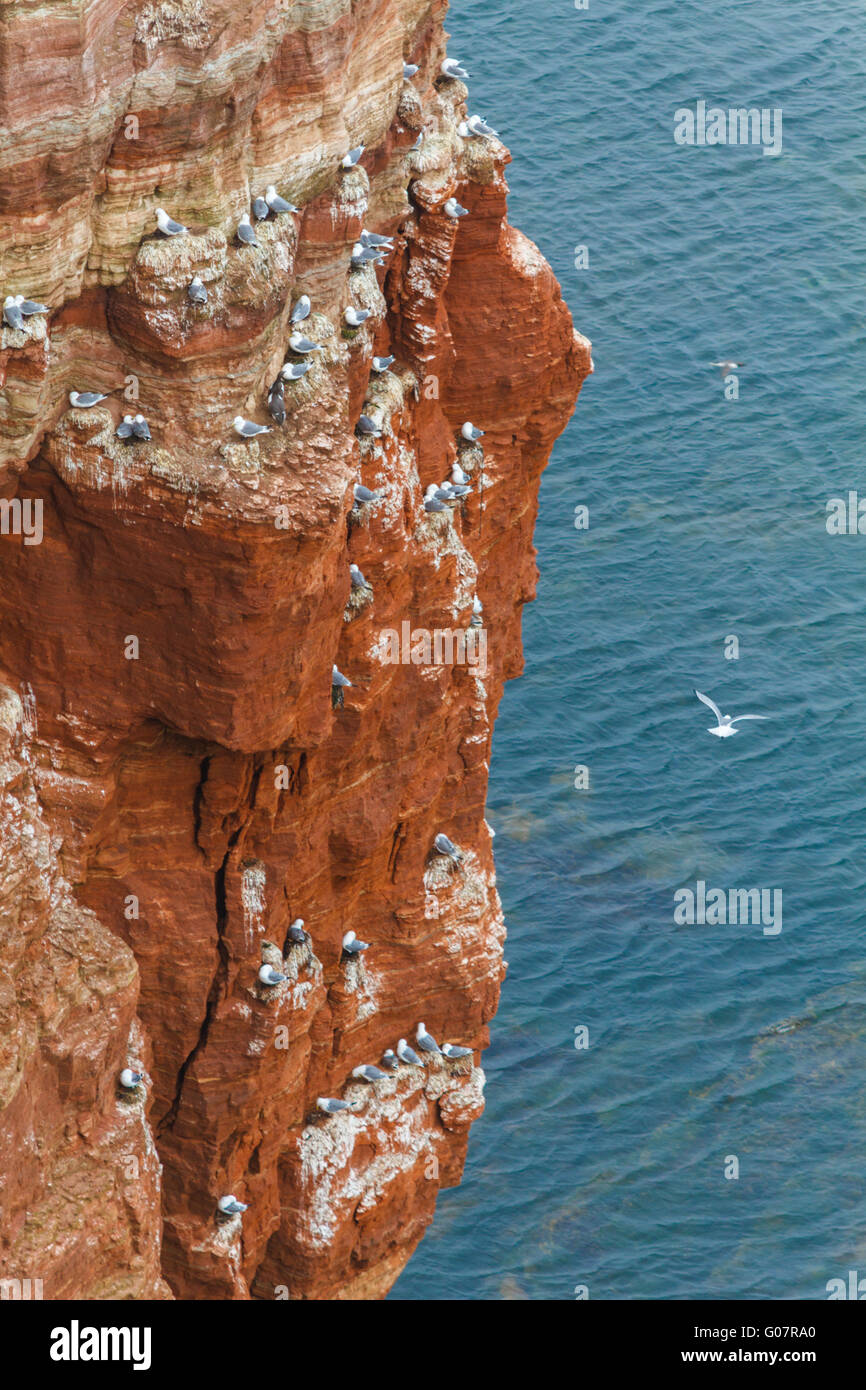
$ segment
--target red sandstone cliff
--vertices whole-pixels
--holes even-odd
[[[38,11],[11,0],[0,29],[0,291],[44,301],[52,311],[0,332],[0,499],[43,502],[42,543],[15,534],[9,510],[0,550],[0,1277],[42,1278],[46,1298],[378,1298],[388,1290],[431,1220],[439,1187],[460,1181],[469,1127],[483,1107],[479,1058],[500,990],[504,931],[484,813],[491,732],[504,681],[521,670],[520,608],[535,592],[533,530],[539,476],[591,364],[546,262],[506,220],[505,148],[496,141],[459,139],[467,88],[442,78],[444,0],[149,0],[53,0]],[[383,630],[466,628],[476,592],[483,602],[489,670],[383,661]],[[237,413],[264,423],[266,390],[286,357],[289,309],[300,292],[312,296],[309,335],[324,346],[307,378],[286,386],[287,424],[250,443],[231,434]],[[373,1089],[350,1074],[414,1031],[420,1017],[438,1037],[474,1046],[475,1062],[401,1069]],[[424,513],[423,489],[448,475],[467,418],[486,429],[485,452],[461,449],[476,486],[465,508],[441,517]],[[259,248],[238,248],[233,233],[239,217],[271,182],[303,212],[258,224]],[[396,235],[385,268],[349,272],[351,248],[363,225]],[[154,439],[129,447],[113,434],[122,414],[145,412]],[[274,991],[258,985],[262,944],[290,978]],[[155,206],[190,225],[193,237],[155,238]],[[355,1112],[311,1120],[318,1095],[355,1099]],[[341,936],[350,927],[372,945],[360,962],[341,963]],[[384,420],[383,438],[358,442],[353,427],[363,407]],[[439,830],[465,849],[459,870],[430,853]],[[216,1200],[230,1191],[250,1205],[244,1216],[217,1222]],[[142,1095],[121,1093],[116,1077],[129,1064],[147,1072]],[[349,561],[372,583],[373,601],[350,602]],[[341,710],[330,705],[333,663],[354,681]],[[70,409],[69,389],[110,392],[93,410]],[[349,518],[357,479],[385,497]],[[313,950],[286,947],[293,918],[305,918]],[[184,289],[196,272],[210,290],[207,306],[191,306]],[[374,310],[356,333],[342,325],[347,303]],[[372,352],[396,354],[394,372],[370,379]],[[341,173],[339,159],[354,144],[367,146],[361,168]],[[472,214],[458,224],[441,211],[453,194]],[[402,81],[403,58],[421,65],[412,83]]]

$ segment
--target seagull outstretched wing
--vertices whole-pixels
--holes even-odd
[[[723,716],[715,702],[706,695],[695,689],[695,693],[699,700],[709,707],[716,717],[719,724],[723,723]]]
[[[764,720],[768,718],[767,716],[753,715],[748,715],[739,716],[731,720],[731,724],[735,724],[744,720]]]

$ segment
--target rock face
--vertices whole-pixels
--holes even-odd
[[[51,306],[0,337],[0,1277],[42,1279],[45,1298],[382,1298],[431,1222],[438,1188],[459,1182],[470,1125],[483,1108],[480,1056],[500,992],[504,931],[484,813],[492,727],[504,682],[521,671],[520,616],[536,585],[532,538],[539,476],[590,367],[589,344],[575,334],[553,276],[537,249],[506,223],[505,149],[496,139],[460,140],[467,87],[442,77],[444,0],[150,0],[49,0],[35,32],[30,5],[8,4],[0,37],[0,288]],[[321,347],[306,378],[285,384],[286,424],[248,443],[231,432],[236,414],[267,424],[266,393],[289,352],[289,310],[302,292],[313,300],[305,331]],[[474,1048],[465,1061],[400,1067],[372,1087],[350,1074],[414,1032],[420,1017],[437,1037]],[[237,220],[271,182],[302,210],[257,224],[257,248],[236,244]],[[414,632],[466,634],[478,594],[485,623],[465,660],[435,661]],[[464,506],[428,515],[421,498],[460,459],[474,486]],[[362,226],[395,237],[381,268],[349,269]],[[121,416],[143,412],[153,440],[126,444],[114,434]],[[157,205],[191,229],[185,238],[154,235]],[[217,1217],[217,1199],[231,1192],[250,1206],[244,1216]],[[358,440],[354,427],[362,409],[381,423],[381,437]],[[350,1099],[352,1111],[316,1117],[317,1096]],[[440,830],[463,848],[459,865],[432,850]],[[106,392],[93,409],[70,409],[69,390]],[[347,929],[372,944],[360,958],[341,958]],[[334,663],[352,680],[340,706],[330,690]],[[263,958],[288,976],[273,989],[257,980]],[[355,482],[382,492],[377,503],[352,508]],[[468,419],[486,430],[483,452],[459,436]],[[196,273],[208,289],[207,305],[191,304],[185,288]],[[349,303],[373,311],[360,330],[344,327]],[[146,1073],[138,1092],[117,1085],[126,1065]],[[293,946],[287,928],[303,917],[311,944]],[[370,373],[373,352],[397,357],[391,373]],[[363,143],[362,164],[343,172],[341,155]],[[369,587],[350,592],[349,562],[359,565]],[[452,195],[470,211],[458,222],[442,212]],[[404,83],[403,59],[421,68]]]

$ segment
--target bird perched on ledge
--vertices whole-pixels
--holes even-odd
[[[253,200],[252,207],[254,215],[259,222],[268,219],[270,213],[270,209],[265,199],[261,197],[258,197]]]
[[[234,418],[233,425],[234,429],[242,438],[247,439],[254,438],[262,434],[270,432],[270,427],[261,426],[245,419],[245,418],[239,415]]]
[[[304,919],[298,918],[293,921],[288,930],[288,939],[295,945],[305,944],[308,939],[308,934],[305,930],[305,926]]]
[[[69,396],[70,403],[74,408],[83,409],[88,409],[107,398],[104,394],[93,392],[80,392],[70,391]]]
[[[344,319],[347,325],[351,328],[358,328],[364,324],[371,316],[371,311],[363,309],[359,310],[352,306],[348,306],[344,313]]]
[[[469,215],[469,211],[458,202],[456,198],[452,197],[447,200],[443,208],[445,215],[453,220],[458,220]]]
[[[432,1035],[428,1033],[422,1020],[417,1026],[416,1035],[416,1041],[421,1051],[433,1055],[441,1055],[441,1050],[435,1039]]]
[[[368,1064],[364,1064],[353,1069],[352,1076],[357,1079],[373,1084],[381,1080],[387,1079],[387,1073],[372,1065]]]
[[[444,1043],[441,1049],[443,1055],[449,1060],[458,1060],[472,1055],[472,1049],[466,1047]]]
[[[258,974],[258,979],[264,985],[270,987],[274,987],[286,981],[288,977],[284,974],[278,971],[272,966],[265,963],[260,968]]]
[[[464,80],[468,79],[469,73],[461,65],[460,60],[453,58],[446,58],[442,63],[440,69],[441,75],[449,79],[457,79]]]
[[[229,1194],[220,1198],[217,1204],[219,1212],[225,1215],[234,1215],[244,1213],[248,1208],[249,1204],[245,1204],[238,1201],[233,1194]]]
[[[356,937],[354,931],[345,932],[342,942],[342,951],[345,956],[350,957],[354,957],[361,954],[369,948],[369,943],[362,941]]]
[[[25,328],[23,313],[14,296],[9,295],[4,299],[3,316],[4,322],[11,328],[21,331]]]
[[[398,1059],[406,1065],[412,1065],[423,1066],[421,1059],[407,1043],[406,1038],[401,1038],[398,1042],[396,1052]]]
[[[238,225],[236,234],[239,242],[244,245],[257,247],[259,244],[256,238],[255,233],[250,223],[249,215],[245,213],[242,217]]]
[[[362,145],[353,149],[346,154],[341,161],[341,167],[344,169],[350,169],[356,166],[364,154],[365,146]]]
[[[208,300],[208,294],[207,290],[199,276],[195,275],[187,288],[188,299],[193,303],[200,304],[206,304]]]
[[[442,856],[452,859],[454,863],[460,863],[464,857],[463,853],[444,833],[438,833],[434,840],[434,845],[436,852]]]
[[[188,230],[185,225],[170,218],[166,212],[161,208],[157,208],[156,212],[157,228],[163,235],[172,237],[187,234]]]
[[[343,1111],[351,1109],[351,1105],[347,1102],[333,1098],[319,1097],[316,1103],[317,1109],[324,1114],[331,1115],[339,1113]]]
[[[275,186],[271,185],[267,187],[265,194],[265,201],[272,212],[276,215],[286,213],[297,214],[300,210],[296,206],[279,195],[276,190]]]
[[[121,1086],[126,1090],[134,1090],[138,1088],[143,1078],[143,1074],[128,1068],[124,1068],[119,1075],[119,1081]]]
[[[466,421],[461,428],[461,437],[468,442],[472,443],[476,442],[485,435],[485,431],[476,428],[472,422]]]
[[[21,295],[15,295],[15,303],[23,315],[27,317],[39,314],[46,314],[50,312],[49,306],[38,302],[27,299]]]

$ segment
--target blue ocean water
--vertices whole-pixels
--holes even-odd
[[[473,1130],[463,1187],[440,1196],[435,1222],[391,1298],[568,1299],[584,1284],[591,1299],[826,1298],[826,1281],[866,1267],[866,918],[864,914],[866,699],[866,536],[828,536],[825,502],[866,485],[861,439],[866,389],[866,28],[861,0],[592,0],[584,13],[569,0],[453,0],[450,50],[471,68],[471,99],[513,149],[511,219],[537,241],[557,272],[579,329],[594,341],[595,370],[543,482],[538,530],[540,596],[525,613],[526,676],[508,688],[497,725],[489,800],[511,965],[487,1054],[488,1112]],[[679,148],[673,141],[674,110],[697,103],[783,108],[783,155],[772,159],[749,147]],[[770,937],[757,926],[675,926],[672,895],[701,878],[713,887],[782,889],[783,931]],[[710,692],[726,712],[772,715],[721,742],[692,687]],[[706,364],[722,356],[743,359],[739,400],[725,400],[721,377]],[[590,531],[574,530],[574,506],[590,506]],[[590,790],[574,789],[577,764],[590,767]],[[589,269],[574,269],[575,246],[589,247]],[[740,660],[725,659],[727,636],[739,638]],[[579,1026],[589,1027],[589,1050],[573,1046]],[[728,1155],[739,1159],[739,1179],[724,1178]]]

